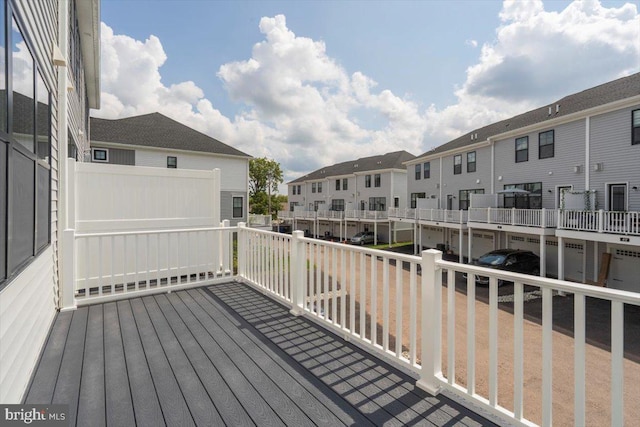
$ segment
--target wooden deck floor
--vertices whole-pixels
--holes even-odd
[[[70,425],[87,426],[115,425],[122,426],[257,425],[261,426],[350,425],[492,425],[488,421],[445,397],[433,397],[414,387],[414,379],[303,318],[291,316],[285,307],[241,284],[230,283],[208,287],[91,306],[58,315],[24,403],[68,403]]]

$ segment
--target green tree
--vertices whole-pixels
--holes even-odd
[[[249,166],[249,184],[251,213],[260,214],[268,214],[273,215],[273,206],[279,206],[271,193],[278,193],[278,185],[283,182],[283,173],[278,162],[274,160],[265,158],[259,158],[251,159]]]

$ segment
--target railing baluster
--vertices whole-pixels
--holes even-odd
[[[350,313],[349,328],[351,333],[354,334],[356,333],[355,319],[356,319],[355,313],[356,299],[356,253],[352,251],[350,254],[350,289],[349,300],[350,304],[349,315]]]
[[[403,261],[397,259],[395,267],[396,273],[395,287],[396,297],[396,333],[395,350],[397,358],[402,356],[402,344],[403,336],[402,331],[403,305]]]
[[[547,426],[552,425],[552,380],[553,372],[552,368],[553,358],[552,348],[553,334],[552,325],[553,327],[552,310],[553,299],[552,289],[546,287],[542,289],[542,344],[543,348],[542,357],[543,368],[542,377],[542,392],[543,404],[542,425]]]
[[[364,252],[360,252],[360,290],[359,301],[360,323],[360,338],[365,340],[366,336],[366,275],[366,256]]]
[[[411,263],[410,272],[410,326],[409,330],[410,338],[410,363],[412,366],[416,364],[417,340],[417,295],[416,291],[417,269],[417,263]],[[421,273],[425,275],[425,272]],[[424,298],[423,294],[421,297]]]
[[[497,406],[498,386],[497,376],[498,372],[498,302],[497,298],[498,294],[498,279],[495,277],[490,277],[489,284],[489,402],[492,407]]]
[[[624,304],[619,301],[612,301],[611,304],[611,426],[624,426]]]
[[[330,251],[328,247],[322,245],[323,257],[322,282],[323,305],[324,317],[323,315],[324,320],[329,320],[329,296],[330,288],[329,284],[330,276]]]
[[[471,395],[475,395],[475,361],[476,357],[475,350],[475,309],[476,297],[475,274],[468,274],[467,277],[467,394]]]
[[[377,344],[377,326],[378,316],[377,290],[378,286],[377,279],[377,256],[372,253],[371,257],[371,281],[370,279],[371,287],[371,341],[374,346]]]
[[[340,324],[343,329],[346,327],[346,285],[347,281],[346,268],[346,258],[345,249],[340,249],[341,261],[340,296]]]
[[[514,417],[518,420],[522,420],[523,416],[523,387],[524,369],[523,364],[524,354],[523,350],[524,340],[523,308],[524,304],[524,291],[522,282],[515,282],[514,285],[514,358]]]
[[[586,347],[585,343],[586,333],[586,321],[585,298],[583,294],[576,293],[574,296],[574,402],[574,416],[575,420],[574,424],[577,426],[582,426],[586,425],[586,384],[585,380],[586,366]]]
[[[336,249],[334,246],[332,249],[332,284],[331,288],[332,300],[332,322],[334,325],[338,323],[337,314],[337,289],[338,279],[337,260],[337,256]]]
[[[389,350],[389,258],[385,257],[383,259],[383,324],[383,348],[385,352]]]
[[[455,297],[455,271],[451,269],[447,270],[447,379],[450,385],[455,383],[455,324],[455,304],[456,306]]]

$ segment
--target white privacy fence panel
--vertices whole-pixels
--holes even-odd
[[[76,163],[70,160],[70,174],[74,176],[76,206],[75,217],[77,231],[105,231],[218,226],[220,222],[220,181],[219,170],[206,171],[196,170],[155,168],[89,163]]]

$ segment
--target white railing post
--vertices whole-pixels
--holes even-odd
[[[229,274],[231,270],[230,269],[230,259],[232,259],[231,248],[232,246],[231,241],[232,237],[230,232],[228,230],[224,230],[221,232],[220,243],[220,248],[219,265],[220,269],[223,274]],[[221,227],[226,228],[230,227],[230,220],[224,220],[220,225]]]
[[[292,233],[291,244],[290,259],[292,274],[290,286],[291,286],[291,296],[292,306],[290,313],[295,316],[301,316],[304,312],[304,284],[303,275],[305,274],[306,266],[306,258],[304,255],[304,243],[301,239],[305,234],[301,231],[295,231]]]
[[[246,261],[247,257],[246,250],[246,231],[247,233],[246,223],[242,222],[238,222],[237,245],[237,257],[238,269],[237,274],[239,277],[246,278]]]
[[[487,210],[487,224],[491,224],[492,223],[491,214],[491,207],[488,207]]]
[[[598,212],[598,220],[597,229],[598,233],[602,233],[603,232],[604,224],[604,212],[601,208]]]
[[[511,225],[516,225],[515,222],[515,218],[516,208],[514,208],[516,207],[512,208],[511,215]]]
[[[433,395],[437,395],[441,390],[439,376],[441,376],[441,339],[442,304],[441,300],[442,284],[442,271],[436,263],[442,259],[442,251],[430,249],[422,252],[421,270],[422,298],[421,333],[421,365],[420,378],[416,385]]]
[[[542,208],[541,211],[540,223],[539,226],[543,227],[541,228],[545,228],[547,227],[546,216],[546,208]]]
[[[62,280],[60,284],[60,289],[61,293],[60,304],[62,311],[72,310],[76,309],[75,293],[76,271],[75,246],[75,229],[68,229],[63,231],[63,247],[62,270]]]

